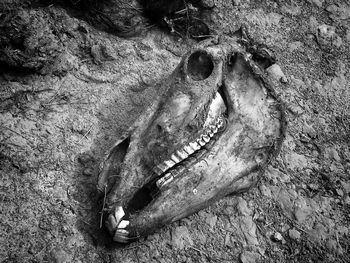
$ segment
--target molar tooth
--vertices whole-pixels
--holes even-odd
[[[162,163],[158,165],[157,164],[157,169],[154,169],[155,172],[159,175],[160,175],[165,172],[165,171],[169,169],[168,165],[164,162]]]
[[[173,155],[172,153],[171,158],[175,163],[179,163],[181,161],[174,153]]]
[[[194,151],[195,149],[195,151],[200,149],[202,147],[196,142],[190,142],[189,145]]]
[[[185,152],[186,152],[190,155],[195,152],[195,150],[191,148],[192,147],[185,145],[187,146],[183,146],[185,147],[183,148]]]
[[[164,164],[168,167],[167,170],[174,166],[176,163],[172,160],[166,160],[168,161],[164,161]]]
[[[189,154],[187,153],[183,150],[177,150],[176,153],[179,157],[183,160],[187,158]]]
[[[207,135],[203,135],[201,136],[201,140],[202,140],[206,143],[208,143],[210,141],[210,137]]]
[[[159,189],[160,189],[171,182],[172,180],[173,182],[174,177],[170,174],[172,173],[167,173],[166,175],[158,180],[157,180],[156,184]]]
[[[215,136],[214,135],[214,132],[210,131],[208,131],[208,135],[211,137]]]
[[[153,170],[157,175],[161,175],[163,172],[163,171],[159,166],[159,165],[155,167],[154,166]]]
[[[207,143],[201,139],[197,139],[197,143],[201,146],[203,146]]]

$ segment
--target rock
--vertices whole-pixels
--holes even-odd
[[[224,244],[226,247],[231,247],[231,238],[230,233],[226,233],[225,237]]]
[[[291,4],[293,5],[283,5],[281,9],[283,13],[285,13],[289,14],[293,16],[297,16],[297,15],[301,14],[301,7],[295,4]]]
[[[288,233],[290,238],[294,240],[299,240],[301,236],[300,232],[295,229],[290,229]]]
[[[342,181],[341,183],[343,190],[346,194],[349,194],[350,192],[350,182],[344,182]]]
[[[346,34],[346,38],[347,42],[350,42],[350,29],[347,29]]]
[[[288,47],[291,53],[292,52],[296,50],[303,51],[304,51],[304,45],[303,43],[299,41],[295,41],[295,42],[290,43],[289,42]]]
[[[275,197],[280,206],[283,211],[287,216],[292,217],[293,213],[293,203],[294,199],[292,199],[292,196],[284,189],[279,189],[279,187],[277,187],[277,193],[275,193]]]
[[[278,232],[275,232],[273,236],[272,237],[273,241],[277,242],[281,242],[281,243],[285,244],[286,242],[282,235]]]
[[[241,230],[245,238],[248,245],[259,245],[259,242],[257,238],[256,229],[256,225],[253,220],[251,216],[240,216],[239,218],[239,222]]]
[[[193,241],[189,232],[188,228],[185,226],[179,226],[174,229],[172,233],[172,245],[175,249],[179,249],[181,250],[188,246],[193,246]]]
[[[282,241],[283,237],[282,236],[279,232],[276,232],[273,237],[275,237],[273,238],[277,241]]]
[[[341,158],[338,153],[338,151],[333,147],[329,147],[331,148],[326,148],[324,152],[324,157],[328,159],[332,159],[338,162],[342,161],[341,160]]]
[[[210,227],[212,230],[216,224],[217,220],[217,216],[213,214],[208,214],[208,217],[206,218],[206,222]]]
[[[50,262],[57,263],[66,263],[71,262],[71,256],[64,250],[59,248],[57,249],[53,249],[51,252],[51,257],[52,261]]]
[[[345,20],[350,18],[350,7],[347,5],[339,3],[340,4],[336,3],[338,4],[333,4],[326,7],[326,10],[330,13],[331,13],[330,17],[334,20]]]
[[[338,48],[342,45],[342,39],[336,34],[335,29],[337,29],[333,26],[323,24],[317,27],[317,34],[318,42],[322,45],[333,45]]]
[[[318,22],[315,17],[311,16],[310,15],[309,22],[309,27],[312,32],[316,33],[318,25]]]
[[[283,83],[287,83],[288,81],[282,70],[278,64],[274,64],[272,65],[266,69],[267,73],[273,78],[277,80],[282,82]]]
[[[325,0],[307,0],[308,2],[315,5],[319,7],[322,7],[322,5],[324,1]]]
[[[241,263],[253,263],[260,262],[260,254],[256,252],[247,251],[243,251],[245,252],[241,253],[240,258]]]
[[[312,214],[312,211],[310,207],[308,206],[307,205],[305,199],[304,199],[301,197],[299,197],[295,202],[294,216],[298,222],[303,222],[308,216]]]
[[[315,129],[310,125],[306,123],[304,123],[303,128],[303,132],[309,136],[309,137],[314,139],[315,138],[316,138],[317,133]]]
[[[267,187],[264,185],[260,185],[259,189],[262,195],[267,196],[265,197],[269,197],[273,196],[271,194],[271,190]]]
[[[335,190],[338,196],[342,197],[344,194],[345,193],[341,190],[343,189],[336,188]]]
[[[247,203],[242,197],[239,197],[238,200],[237,209],[239,214],[244,216],[248,216],[252,214],[252,210],[248,208]]]
[[[328,239],[326,243],[326,245],[327,249],[331,251],[335,251],[337,249],[338,245],[336,240],[332,239]]]
[[[323,224],[319,223],[316,223],[314,227],[309,232],[309,237],[312,241],[320,243],[324,241],[328,236],[327,232],[328,232],[326,228]]]
[[[293,170],[298,170],[308,166],[308,162],[305,156],[303,155],[298,154],[295,152],[287,152],[285,156],[285,160],[288,167],[289,168]]]

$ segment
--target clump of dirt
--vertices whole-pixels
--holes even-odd
[[[349,262],[350,190],[349,111],[350,55],[350,5],[345,1],[320,0],[268,1],[237,0],[233,1],[216,1],[208,18],[210,28],[221,34],[232,35],[243,26],[247,29],[252,47],[263,47],[272,52],[277,60],[266,71],[278,94],[286,104],[288,130],[279,156],[268,169],[256,188],[239,196],[229,196],[203,211],[166,227],[145,239],[123,247],[113,244],[100,225],[103,196],[96,191],[98,167],[104,155],[119,137],[163,90],[158,83],[176,67],[183,54],[194,43],[189,40],[182,40],[153,28],[138,37],[126,39],[95,28],[66,9],[56,6],[28,8],[24,5],[14,12],[0,14],[1,26],[0,41],[0,61],[8,67],[0,73],[0,150],[0,214],[0,262],[7,262],[264,262]]]

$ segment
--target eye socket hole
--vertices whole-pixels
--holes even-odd
[[[205,52],[201,51],[197,51],[190,55],[188,59],[187,68],[187,73],[192,79],[196,81],[203,80],[209,77],[211,74],[214,68],[214,64],[210,56]]]

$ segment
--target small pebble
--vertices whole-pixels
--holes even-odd
[[[289,237],[294,240],[299,240],[301,236],[300,232],[295,229],[290,229],[289,232]]]

